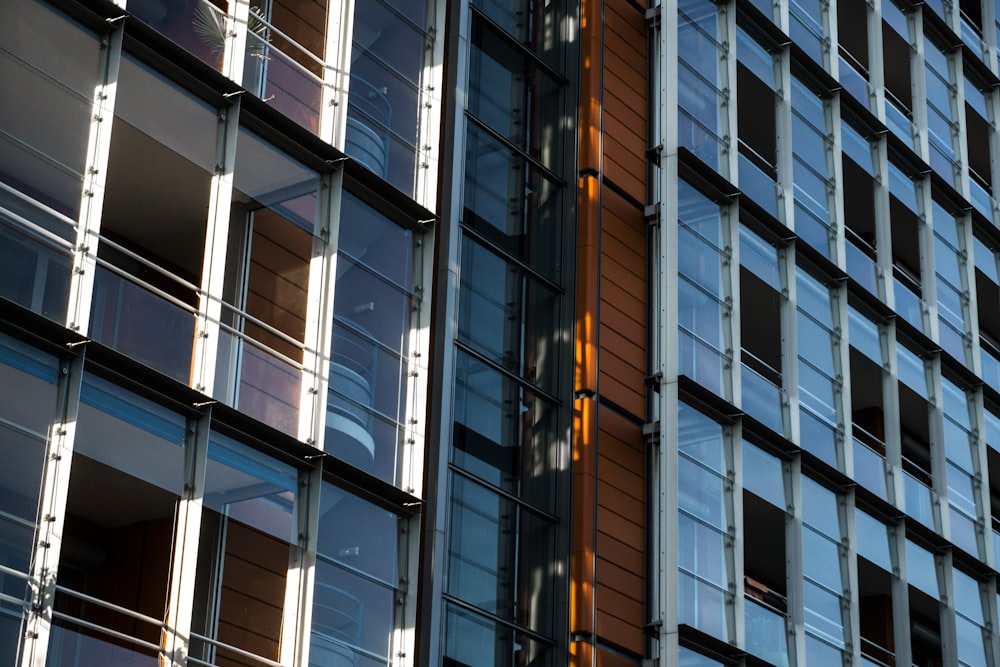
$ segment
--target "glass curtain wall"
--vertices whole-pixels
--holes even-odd
[[[66,323],[73,252],[87,166],[87,148],[91,129],[95,95],[105,81],[107,50],[102,50],[99,35],[70,20],[39,0],[12,0],[4,6],[8,16],[18,16],[18,21],[5,21],[0,28],[0,78],[9,91],[31,91],[31,94],[8,94],[0,108],[0,295],[58,322]]]
[[[890,469],[887,459],[885,401],[886,374],[881,342],[883,334],[882,327],[848,304],[849,372],[851,380],[851,420],[854,466],[854,479],[881,498],[888,501],[891,487]]]
[[[796,267],[797,338],[800,435],[801,446],[835,468],[843,468],[843,430],[842,385],[843,371],[839,346],[841,326],[839,319],[838,292],[807,273],[800,267]]]
[[[730,266],[728,211],[706,197],[684,181],[678,181],[678,301],[679,371],[722,397],[729,398],[731,393],[728,377],[732,359],[732,333],[730,329],[732,294]]]
[[[90,319],[90,335],[100,342],[142,362],[185,384],[190,380],[195,331],[195,313],[198,308],[209,206],[216,165],[220,163],[219,122],[216,109],[168,80],[133,57],[125,55],[120,67],[114,118]]]
[[[746,652],[775,665],[794,665],[794,640],[790,641],[791,623],[789,616],[787,571],[789,550],[785,527],[791,522],[790,463],[744,438],[741,446],[743,491],[742,495],[744,619]]]
[[[65,667],[98,663],[112,665],[130,661],[140,665],[158,665],[161,634],[167,614],[171,568],[178,505],[185,493],[187,432],[185,417],[94,375],[84,375],[74,443],[53,613],[54,624],[49,646],[47,664]]]
[[[857,548],[857,603],[859,614],[861,663],[867,667],[878,667],[896,664],[895,625],[893,591],[895,582],[893,574],[898,561],[892,543],[892,536],[896,530],[858,507],[854,514],[854,520]]]
[[[558,31],[563,3],[479,2],[470,7],[468,99],[464,117],[464,160],[453,413],[450,456],[449,515],[444,612],[444,663],[451,665],[551,664],[555,659],[554,571],[563,485],[557,475],[564,445],[559,431],[564,407],[558,397],[566,368],[562,312],[562,248],[565,194],[562,178],[565,129],[561,119],[566,92],[559,73],[564,61]]]
[[[970,308],[969,296],[970,292],[966,261],[968,254],[965,248],[965,225],[962,219],[952,215],[934,199],[932,204],[934,243],[934,264],[937,279],[936,283],[939,341],[942,347],[953,357],[971,367],[972,361],[971,335],[969,326]]]
[[[878,200],[882,181],[878,164],[878,145],[857,129],[846,122],[841,122],[842,159],[845,248],[844,265],[849,276],[869,292],[877,296],[880,292],[880,275],[878,258],[877,223]]]
[[[836,195],[833,176],[834,170],[828,103],[809,89],[797,78],[793,76],[791,90],[793,162],[792,176],[794,191],[794,227],[797,234],[826,257],[832,258],[836,242],[836,234],[830,230],[835,220],[834,210]]]
[[[982,476],[980,472],[977,436],[973,433],[974,415],[974,396],[947,378],[942,377],[944,450],[946,463],[946,474],[951,536],[951,541],[965,551],[983,558],[984,552],[980,537],[985,531],[979,499]]]
[[[17,665],[18,650],[23,641],[22,619],[32,602],[32,590],[37,584],[31,580],[31,568],[38,530],[40,483],[48,449],[48,443],[57,412],[57,395],[60,370],[56,359],[4,335],[0,335],[0,453],[6,462],[0,469],[0,659],[4,664]]]
[[[733,557],[734,525],[732,494],[732,456],[728,438],[723,427],[681,402],[678,413],[678,464],[677,475],[678,495],[679,621],[724,641],[731,641],[734,635],[733,599],[734,579]]]
[[[718,9],[714,4],[696,0],[683,0],[678,7],[678,89],[679,93],[678,122],[679,143],[721,175],[728,176],[728,150],[730,133],[727,111],[729,101],[727,69],[725,65],[727,35],[725,21],[720,18]]]
[[[979,330],[981,377],[992,386],[1000,386],[1000,310],[994,305],[1000,302],[1000,273],[998,273],[998,257],[992,243],[988,244],[978,236],[973,236],[973,259],[975,270],[975,291]]]
[[[741,191],[773,217],[783,219],[784,215],[778,201],[778,144],[777,129],[778,91],[782,84],[780,63],[776,55],[766,49],[742,28],[737,28],[736,51],[738,59],[737,74],[737,89],[739,98],[755,100],[755,104],[739,104],[737,112],[738,118],[738,184]]]
[[[961,190],[961,173],[960,154],[956,139],[959,135],[957,100],[957,87],[953,73],[952,59],[932,41],[925,39],[923,44],[926,99],[927,129],[929,149],[929,164],[946,182]]]
[[[825,665],[838,664],[845,660],[844,654],[852,642],[849,615],[851,593],[846,555],[842,546],[844,542],[844,498],[805,475],[801,479],[802,509],[802,562],[804,579],[803,586],[806,637],[805,646],[807,663]]]
[[[776,432],[788,435],[788,421],[786,412],[787,396],[783,367],[782,336],[782,310],[787,307],[787,292],[777,249],[743,224],[739,232],[740,256],[739,302],[741,312],[755,313],[755,317],[740,317],[742,407],[749,414]]]
[[[993,147],[994,128],[992,96],[988,87],[971,78],[966,74],[964,81],[966,149],[968,157],[969,191],[968,199],[975,209],[988,220],[993,221],[993,188],[991,160],[996,151]]]
[[[877,240],[882,244],[888,241],[891,246],[892,289],[895,301],[895,311],[905,320],[921,332],[925,331],[923,300],[923,258],[925,217],[922,204],[922,180],[907,173],[894,162],[890,162],[888,171],[889,203],[889,238],[883,236]]]

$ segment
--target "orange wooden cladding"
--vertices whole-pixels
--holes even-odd
[[[290,552],[289,545],[236,521],[229,521],[220,598],[218,640],[273,660],[278,658],[286,575]],[[219,665],[253,665],[223,649],[219,655]]]
[[[646,503],[645,448],[641,425],[646,419],[647,227],[641,203],[647,201],[646,74],[647,29],[643,13],[629,0],[584,0],[582,12],[582,68],[580,99],[580,159],[575,388],[588,393],[575,401],[574,440],[574,495],[571,630],[622,649],[615,655],[580,641],[571,645],[572,665],[618,667],[640,664],[644,648]]]

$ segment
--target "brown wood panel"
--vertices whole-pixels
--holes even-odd
[[[628,292],[633,298],[643,306],[642,312],[645,313],[646,282],[626,265],[605,253],[602,258],[601,267],[602,279],[613,283]],[[645,321],[645,316],[633,317],[636,321]]]
[[[605,11],[605,40],[606,48],[616,53],[637,72],[647,76],[647,36],[644,29],[638,29],[621,14],[610,7]],[[644,26],[644,18],[640,23]]]
[[[598,648],[596,651],[596,667],[640,667],[642,664],[642,659],[638,657],[632,660],[617,654]]]
[[[601,558],[615,563],[624,569],[640,576],[644,576],[645,560],[643,550],[635,546],[624,543],[600,531],[598,535],[598,551]]]
[[[605,256],[623,265],[645,284],[647,271],[646,262],[647,253],[644,238],[641,246],[625,242],[622,237],[631,238],[631,234],[621,232],[617,227],[625,225],[611,215],[606,215],[604,227],[601,239],[602,251]]]
[[[232,626],[276,642],[280,634],[282,615],[282,607],[271,605],[243,594],[240,590],[224,586],[221,594],[220,611],[220,618]]]
[[[586,397],[575,400],[574,407],[573,505],[570,601],[570,631],[592,633],[594,628],[594,589],[596,546],[596,479],[597,457],[597,406],[592,398]]]
[[[635,321],[645,321],[646,312],[645,293],[645,285],[639,295],[635,295],[612,280],[602,280],[600,287],[602,298],[612,300],[619,304],[619,309]],[[637,363],[645,364],[644,358]]]
[[[278,659],[279,646],[278,642],[272,641],[237,626],[220,622],[218,632],[218,640],[273,660]],[[216,658],[216,666],[221,667],[239,666],[254,667],[259,667],[259,661],[251,660],[224,649],[219,649]]]
[[[271,240],[295,256],[307,262],[311,258],[312,248],[312,236],[306,231],[273,211],[266,209],[259,209],[253,213],[253,224],[254,232]]]
[[[267,602],[282,600],[285,592],[285,572],[278,573],[268,570],[257,563],[248,561],[231,552],[226,552],[232,555],[226,560],[225,569],[225,576],[229,579],[240,582],[240,592],[254,599]]]
[[[631,359],[624,359],[616,353],[616,349],[610,349],[602,347],[601,372],[615,378],[640,395],[645,395],[644,379],[645,375],[643,367],[636,364]],[[642,419],[643,409],[638,413],[631,413],[636,417]]]
[[[603,481],[598,481],[598,501],[600,505],[607,508],[616,514],[626,518],[639,525],[645,524],[645,503],[643,498],[638,498],[633,494],[626,493],[622,490]],[[632,545],[638,549],[640,545]]]
[[[613,438],[617,445],[641,452],[646,451],[641,427],[637,424],[624,418],[609,410],[602,410],[600,414],[600,427],[602,436]]]
[[[325,3],[320,3],[313,0],[275,0],[272,10],[273,24],[317,57],[322,59],[325,49],[326,10]]]
[[[613,588],[621,594],[636,600],[643,600],[645,595],[645,586],[643,578],[619,567],[615,564],[598,557],[597,562],[597,580],[599,587],[608,586]]]
[[[605,90],[614,88],[619,96],[624,96],[623,88],[627,88],[644,100],[647,83],[647,76],[630,65],[630,63],[617,52],[605,49],[603,53],[605,77],[604,76]]]
[[[606,637],[614,643],[637,654],[642,654],[644,647],[644,638],[641,628],[641,621],[639,625],[624,621],[608,614],[598,613],[597,618],[597,632],[599,636]]]
[[[592,175],[580,179],[578,191],[578,213],[577,284],[574,387],[576,391],[586,389],[597,392],[597,367],[599,300],[599,272],[601,208],[599,180]]]
[[[260,566],[282,575],[286,573],[291,549],[290,545],[272,536],[234,520],[229,520],[228,525],[228,530],[226,538],[226,553],[236,555],[245,558],[251,555],[254,561]]]
[[[606,3],[604,18],[606,29],[628,38],[634,39],[644,55],[647,48],[647,31],[645,14],[629,3],[618,0],[612,0]]]
[[[629,176],[624,179],[620,176],[615,179],[607,178],[616,184],[622,184],[623,189],[631,196],[641,201],[647,199],[645,174],[646,168],[646,162],[642,155],[641,149],[637,154],[635,147],[622,144],[616,138],[627,136],[622,131],[613,137],[611,134],[606,135],[606,140],[604,144],[604,165],[606,174],[609,169],[627,172]],[[643,143],[636,140],[637,144]],[[614,167],[609,166],[609,161]],[[607,117],[609,121],[614,119]]]
[[[644,480],[645,464],[645,457],[644,448],[634,447],[616,437],[613,432],[602,425],[602,429],[600,433],[602,451],[602,455],[615,463],[624,467]],[[645,496],[641,489],[638,490],[630,487],[620,489],[638,498],[644,498]]]
[[[230,520],[227,525],[225,550],[219,606],[218,640],[273,660],[277,659],[283,612],[286,575],[291,547],[280,540],[234,520]]]
[[[642,389],[641,375],[626,367],[613,365],[608,361],[614,361],[613,357],[606,355],[602,361],[602,367],[599,378],[601,390],[601,395],[632,414],[638,416],[645,412],[646,403],[645,395]],[[639,383],[630,381],[630,376],[639,376]]]
[[[627,544],[644,545],[644,531],[643,526],[632,521],[630,517],[619,515],[608,508],[599,504],[597,512],[597,521],[598,531],[609,535]]]
[[[610,159],[627,169],[639,180],[645,183],[646,163],[644,153],[647,142],[636,133],[627,128],[628,120],[608,113],[605,117],[605,126],[607,130],[603,147],[605,159]],[[641,201],[646,198],[642,197]]]
[[[601,350],[614,350],[615,354],[633,366],[638,368],[645,366],[646,358],[644,346],[641,345],[642,341],[634,341],[623,336],[613,328],[602,328],[601,335]]]
[[[634,248],[645,255],[647,244],[647,235],[643,212],[609,189],[605,189],[602,201],[605,226],[604,230],[606,234],[614,236],[627,246]]]
[[[615,161],[615,160],[605,152],[603,166],[603,172],[606,180],[616,185],[633,197],[641,201],[646,198],[646,191],[644,175],[638,175],[627,165],[622,165]]]
[[[597,611],[618,618],[640,628],[643,624],[644,606],[642,598],[637,599],[623,594],[612,586],[603,586],[599,592],[597,603]]]
[[[645,322],[638,322],[620,311],[614,303],[602,299],[601,304],[602,313],[604,317],[603,326],[613,330],[627,340],[638,346],[643,346],[646,335]]]
[[[614,376],[602,372],[599,376],[599,381],[601,388],[601,394],[635,416],[643,413],[645,409],[645,398],[643,394],[636,393],[630,384],[624,383]]]
[[[644,152],[647,144],[646,127],[646,98],[630,88],[623,86],[617,86],[604,91],[604,103],[605,119],[604,123],[605,141],[612,139],[641,146],[637,157],[646,161]]]
[[[637,124],[627,132],[641,138],[645,145],[647,132],[646,127],[647,120],[645,116],[647,105],[646,98],[629,86],[621,85],[609,86],[605,89],[604,104],[606,116],[612,116],[623,123],[632,120]],[[608,133],[607,125],[604,132]]]
[[[641,499],[645,497],[645,481],[641,472],[632,468],[628,468],[605,456],[601,456],[598,463],[600,471],[600,480],[613,485],[627,493]]]

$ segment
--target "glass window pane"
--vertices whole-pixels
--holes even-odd
[[[226,25],[221,8],[225,6],[224,0],[214,0],[210,3],[206,0],[146,0],[142,2],[134,2],[129,12],[196,56],[201,60],[216,69],[221,70],[226,38]]]
[[[909,584],[935,598],[939,597],[938,577],[936,567],[936,559],[930,552],[907,539],[906,544],[906,566],[907,580]]]
[[[209,444],[195,594],[194,632],[272,660],[277,660],[286,594],[286,573],[299,559],[295,518],[299,475],[295,469],[264,454],[221,435],[212,434]],[[213,652],[213,648],[195,638],[190,652],[194,656],[205,661]],[[235,655],[221,647],[215,654],[217,660],[234,659]]]
[[[983,613],[982,599],[979,582],[960,570],[952,569],[956,611],[978,624],[982,624],[984,620]]]
[[[524,664],[533,667],[552,667],[553,660],[550,648],[516,631],[511,627],[494,621],[453,604],[446,604],[445,635],[445,664],[457,667],[471,666],[480,667],[506,667],[516,664]]]
[[[552,595],[550,578],[537,579],[537,569],[553,562],[555,526],[479,484],[454,474],[452,487],[451,516],[446,587],[448,593],[498,616],[523,623],[543,633],[550,631]]]
[[[680,509],[721,530],[726,530],[729,520],[725,507],[725,500],[723,492],[723,480],[719,476],[687,458],[682,453],[678,462],[678,492]]]
[[[743,444],[743,481],[745,489],[768,501],[783,511],[786,507],[782,466],[780,459],[762,450],[744,439]]]
[[[79,212],[94,98],[100,79],[102,52],[97,37],[42,2],[27,0],[11,0],[4,5],[7,15],[19,18],[0,27],[0,79],[8,92],[0,109],[0,180],[64,215],[76,220]],[[32,94],[14,94],[10,91],[28,91]]]
[[[801,481],[803,512],[803,521],[837,541],[841,540],[841,532],[839,519],[838,498],[834,492],[808,477],[802,476]]]
[[[186,384],[190,378],[195,319],[204,258],[207,212],[210,204],[212,179],[215,172],[219,122],[215,109],[128,55],[121,62],[101,229],[101,242],[98,253],[99,264],[91,313],[90,336]]]
[[[680,403],[678,413],[678,450],[684,455],[700,462],[721,475],[726,475],[728,469],[721,425],[686,404]]]
[[[550,511],[554,509],[557,484],[554,473],[557,468],[556,453],[556,411],[548,402],[494,369],[466,354],[460,352],[456,358],[454,443],[452,457],[455,464],[490,483]]]
[[[556,293],[532,278],[528,273],[467,237],[463,239],[460,281],[458,337],[496,363],[519,375],[529,382],[554,393],[558,379],[559,355],[545,352],[558,337],[559,322]]]
[[[28,600],[31,592],[26,580],[34,550],[39,498],[48,432],[55,416],[58,369],[56,360],[10,338],[0,334],[0,456],[5,463],[0,468],[0,565],[24,573],[24,578],[6,574],[0,575],[0,593],[14,600]],[[24,608],[9,601],[0,602],[0,663],[15,664]]]
[[[817,531],[805,526],[803,530],[802,545],[804,573],[807,578],[824,586],[834,591],[844,590],[844,585],[841,567],[840,549],[838,543],[831,540]]]
[[[775,290],[781,290],[781,282],[779,273],[777,253],[777,249],[741,224],[740,231],[740,264]]]
[[[856,510],[855,517],[855,522],[857,537],[857,550],[859,555],[878,565],[888,572],[893,571],[890,553],[887,526],[861,510]]]
[[[166,615],[176,510],[184,488],[185,455],[184,451],[185,421],[182,417],[93,375],[84,377],[71,468],[65,520],[57,583],[66,590],[56,593],[55,610],[144,641],[159,645],[162,628],[101,607],[80,602],[77,592],[160,620]],[[104,635],[101,642],[68,620],[60,624],[52,639],[60,656],[82,651],[97,664],[114,664],[119,654],[155,656],[155,652],[125,643],[119,648]]]
[[[424,26],[428,25],[425,2],[388,3],[381,0],[371,0],[355,5],[354,19],[346,152],[405,193],[413,192],[416,167],[416,152],[419,115],[418,89],[425,62],[425,54],[430,52]]]

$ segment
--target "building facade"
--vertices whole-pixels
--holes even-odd
[[[986,1],[526,0],[0,0],[0,232],[0,663],[28,667],[237,665],[249,667],[468,666],[1000,666],[1000,197],[1000,7]]]

